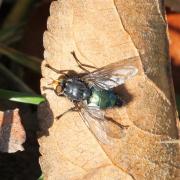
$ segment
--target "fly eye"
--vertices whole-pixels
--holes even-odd
[[[63,93],[63,89],[61,85],[57,85],[55,89],[55,92],[58,96],[62,94]]]

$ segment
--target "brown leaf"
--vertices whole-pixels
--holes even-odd
[[[114,127],[111,123],[107,124],[112,135],[112,145],[106,145],[98,141],[83,121],[77,112],[70,112],[63,116],[58,122],[53,119],[74,105],[65,98],[56,96],[52,90],[42,90],[48,101],[43,111],[39,114],[41,121],[40,125],[46,136],[42,136],[39,140],[42,157],[40,161],[43,172],[46,179],[128,179],[170,179],[178,177],[179,170],[179,148],[178,144],[164,144],[160,141],[171,139],[175,139],[178,137],[176,123],[176,110],[174,105],[173,92],[171,88],[171,78],[168,70],[168,50],[166,30],[166,24],[161,2],[135,0],[97,1],[62,0],[53,2],[50,9],[50,16],[48,20],[48,30],[44,33],[45,60],[42,65],[42,71],[43,77],[41,81],[41,87],[46,86],[54,79],[58,78],[59,75],[45,67],[45,64],[49,64],[55,68],[61,70],[68,69],[81,72],[70,52],[75,51],[78,58],[82,63],[99,67],[115,62],[126,60],[133,57],[135,63],[139,70],[138,75],[129,81],[119,89],[123,99],[127,102],[122,108],[114,109],[108,113],[115,121],[125,125],[130,125],[127,129],[123,131]]]
[[[3,152],[13,153],[19,151],[23,151],[24,149],[22,145],[25,141],[26,140],[26,136],[25,131],[21,123],[21,120],[19,114],[19,110],[17,109],[13,110],[8,110],[4,112],[0,112],[0,151]]]

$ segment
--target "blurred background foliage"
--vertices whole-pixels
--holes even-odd
[[[40,166],[39,165],[39,153],[36,133],[38,129],[37,118],[37,107],[36,105],[44,101],[44,98],[40,96],[40,82],[41,74],[40,67],[43,56],[43,33],[46,28],[46,22],[49,15],[49,10],[50,0],[38,0],[40,1],[32,0],[0,0],[0,73],[0,110],[3,111],[10,109],[19,108],[23,125],[25,128],[27,137],[24,146],[26,151],[11,154],[5,153],[0,153],[0,179],[6,180],[7,179],[38,179],[38,178],[42,179]],[[34,105],[25,104],[23,103],[29,103]]]
[[[43,57],[43,53],[42,38],[43,32],[46,26],[46,21],[48,14],[48,9],[49,1],[45,0],[38,1],[32,0],[20,0],[14,1],[8,0],[4,0],[1,6],[0,17],[0,22],[1,26],[0,33],[0,68],[1,72],[0,83],[2,88],[17,91],[31,93],[40,93],[39,89],[40,69],[40,64]],[[36,11],[40,8],[43,8],[44,12],[42,11]],[[47,9],[44,10],[44,7],[47,3]]]
[[[36,136],[36,132],[38,129],[36,114],[37,110],[36,106],[17,103],[21,102],[33,104],[38,104],[45,100],[40,95],[40,80],[41,74],[40,69],[40,65],[43,58],[43,33],[46,28],[46,22],[49,15],[49,7],[51,0],[0,0],[0,80],[0,97],[1,101],[0,106],[1,111],[18,107],[20,109],[22,119],[27,135],[27,140],[25,144],[25,151],[11,154],[0,153],[0,179],[36,179],[42,175],[38,161],[39,156],[38,145]],[[172,71],[178,109],[180,110],[180,30],[180,5],[180,1],[178,5],[177,0],[172,0],[170,1],[166,0],[166,7],[168,15],[167,18],[169,26],[170,40],[170,51],[172,63]],[[16,101],[11,103],[9,100]]]

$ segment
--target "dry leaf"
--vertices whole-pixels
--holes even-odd
[[[164,17],[164,13],[161,1],[123,0],[118,0],[114,1],[110,0],[85,1],[75,0],[61,0],[51,3],[50,16],[47,23],[48,30],[44,33],[45,60],[42,65],[42,71],[43,77],[41,81],[41,87],[47,86],[52,79],[56,79],[59,75],[45,67],[45,64],[49,64],[55,68],[61,70],[67,69],[81,72],[70,52],[75,51],[78,58],[83,63],[100,67],[114,62],[125,61],[131,57],[139,70],[139,74],[127,82],[120,90],[123,99],[127,102],[124,107],[107,112],[114,120],[123,124],[129,126],[125,131],[115,128],[112,124],[108,124],[110,130],[113,135],[111,145],[106,145],[98,141],[83,121],[77,112],[71,112],[66,114],[58,122],[54,118],[74,105],[65,98],[56,96],[52,90],[42,90],[42,94],[46,96],[48,103],[40,107],[40,126],[44,135],[39,139],[40,149],[42,156],[40,161],[43,172],[46,179],[134,179],[171,179],[179,177],[180,170],[179,151],[179,144],[164,144],[159,142],[178,138],[176,123],[176,111],[174,104],[174,95],[171,86],[172,82],[168,64],[168,45],[166,31],[166,22]]]
[[[3,152],[13,153],[19,151],[23,151],[24,149],[22,145],[25,141],[26,140],[26,136],[25,131],[21,123],[21,120],[19,114],[19,110],[17,109],[13,110],[8,110],[4,112],[0,112],[0,151]]]

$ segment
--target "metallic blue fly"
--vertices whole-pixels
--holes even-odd
[[[99,140],[103,143],[108,144],[109,142],[108,137],[104,123],[104,122],[108,120],[105,116],[105,110],[109,108],[118,107],[122,106],[123,102],[119,96],[115,93],[114,88],[125,83],[129,79],[137,74],[138,70],[135,66],[127,64],[123,64],[122,62],[114,63],[98,69],[90,73],[86,68],[87,67],[92,68],[96,68],[95,67],[83,64],[79,61],[74,52],[72,52],[72,56],[73,55],[78,65],[86,73],[80,74],[73,71],[63,70],[59,71],[52,67],[48,65],[45,66],[58,73],[62,75],[56,80],[54,80],[51,84],[56,95],[61,96],[65,96],[74,103],[74,107],[65,112],[56,118],[59,118],[67,112],[72,111],[78,111],[87,125],[97,138]]]

